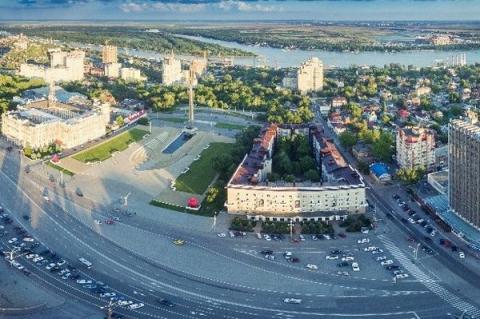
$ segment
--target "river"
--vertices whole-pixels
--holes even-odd
[[[295,67],[311,57],[315,56],[321,59],[327,67],[347,67],[353,65],[369,65],[382,66],[392,63],[398,63],[406,65],[412,65],[420,67],[431,66],[438,62],[446,62],[450,60],[452,56],[466,53],[467,63],[475,63],[480,62],[480,50],[455,51],[425,50],[405,51],[392,53],[380,52],[361,52],[357,53],[349,52],[332,52],[321,50],[314,50],[310,51],[297,49],[295,50],[285,50],[276,48],[245,45],[234,42],[230,42],[201,37],[184,36],[180,35],[183,37],[208,43],[217,44],[227,47],[240,49],[254,53],[265,60],[266,65],[274,67]],[[252,65],[254,58],[234,58],[234,64]],[[258,58],[256,64],[262,62]]]

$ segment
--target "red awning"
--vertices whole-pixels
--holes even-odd
[[[188,199],[187,203],[188,207],[196,208],[199,207],[200,203],[199,200],[194,197],[190,197],[192,198]]]

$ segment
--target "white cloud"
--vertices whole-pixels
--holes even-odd
[[[146,11],[169,12],[191,13],[200,11],[205,10],[206,4],[202,4],[170,3],[165,3],[159,2],[155,3],[139,2],[130,2],[120,5],[120,9],[124,12],[129,13],[136,13]]]
[[[249,3],[242,1],[226,0],[219,3],[218,6],[221,9],[228,11],[233,10],[245,12],[268,12],[283,11],[283,7],[279,6],[271,5],[266,5],[261,3]]]

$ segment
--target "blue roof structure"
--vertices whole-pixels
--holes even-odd
[[[437,213],[439,217],[452,227],[453,231],[461,238],[467,242],[471,247],[477,250],[480,250],[480,231],[459,216],[453,211],[449,208],[448,203],[448,199],[446,195],[436,195],[425,199],[425,202],[434,209]]]
[[[375,163],[371,165],[370,164],[370,169],[373,174],[379,178],[385,175],[390,175],[387,167],[384,163]]]

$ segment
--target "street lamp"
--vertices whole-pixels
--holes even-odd
[[[118,306],[119,306],[119,302],[117,301],[118,302],[109,301],[109,302],[106,306],[102,306],[99,308],[103,310],[106,309],[107,314],[107,318],[110,319],[112,318],[113,313],[113,309]]]
[[[290,239],[293,240],[293,225],[294,227],[293,221],[291,218],[289,223],[290,231]]]
[[[418,251],[421,244],[419,243],[417,243],[417,245],[415,249],[415,260],[419,259],[418,258]]]

